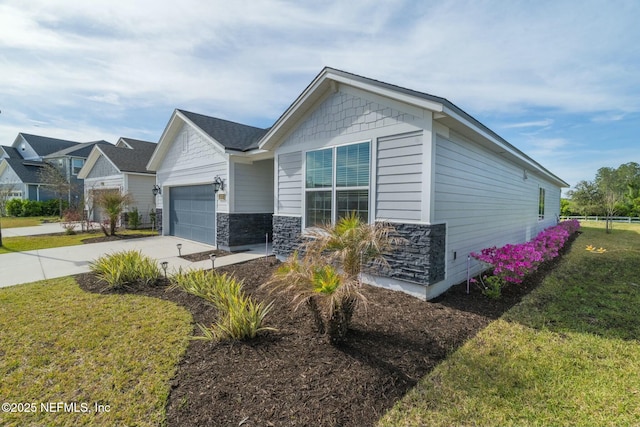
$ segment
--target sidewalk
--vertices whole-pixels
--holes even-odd
[[[2,234],[3,238],[12,237],[35,235],[49,234],[56,233],[64,233],[66,230],[62,227],[61,223],[48,223],[40,225],[24,227],[6,228],[2,227]],[[81,228],[80,224],[76,224],[75,229],[79,231]]]
[[[181,269],[211,269],[211,260],[192,262],[178,257],[177,243],[183,244],[181,250],[183,255],[214,250],[213,246],[171,236],[153,236],[143,238],[129,239],[113,242],[106,242],[4,254],[0,255],[0,287],[71,275],[88,272],[90,262],[105,254],[126,250],[139,250],[144,254],[157,260],[159,264],[164,261],[168,262],[167,274],[171,274]],[[261,244],[251,248],[247,251],[217,258],[215,262],[216,267],[239,263],[260,258],[265,256],[265,246]]]

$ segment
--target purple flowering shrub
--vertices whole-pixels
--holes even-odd
[[[495,247],[485,248],[479,253],[470,253],[475,258],[493,266],[493,275],[499,278],[505,283],[522,283],[524,277],[536,270],[540,264],[556,257],[571,235],[579,230],[581,224],[576,220],[568,220],[546,229],[536,236],[533,240],[520,244],[508,244],[499,248]]]

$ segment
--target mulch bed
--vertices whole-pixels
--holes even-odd
[[[258,299],[276,302],[267,319],[268,326],[277,328],[277,332],[269,332],[250,342],[227,342],[215,343],[197,340],[191,341],[172,383],[167,409],[168,426],[204,425],[217,426],[371,426],[424,376],[451,353],[511,307],[540,283],[545,274],[557,263],[557,259],[546,265],[520,286],[511,286],[504,289],[502,300],[491,300],[482,295],[479,288],[472,285],[467,295],[465,284],[455,286],[434,301],[426,302],[402,293],[365,285],[365,294],[368,300],[367,309],[357,309],[346,344],[331,345],[315,333],[312,320],[304,306],[295,313],[284,297],[275,297],[258,288],[270,275],[278,264],[272,257],[219,268],[219,272],[229,272],[244,280],[246,291]],[[215,318],[215,310],[203,300],[178,290],[167,291],[164,282],[159,286],[128,291],[174,301],[190,310],[195,322],[208,324]],[[91,292],[98,292],[103,288],[90,273],[76,276],[81,288]]]
[[[209,251],[201,252],[197,253],[182,255],[181,258],[192,262],[196,262],[206,260],[210,260],[209,255],[213,254],[217,258],[226,256],[232,254],[232,252],[225,251],[221,250],[211,250]]]
[[[145,234],[128,234],[126,235],[114,235],[108,236],[102,235],[100,236],[87,238],[82,240],[83,244],[95,243],[115,241],[140,238],[147,237],[153,237],[153,235]]]

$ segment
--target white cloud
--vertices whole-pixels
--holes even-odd
[[[538,127],[547,127],[553,124],[555,120],[547,118],[547,119],[535,121],[523,122],[505,125],[502,127],[509,129],[525,128]]]

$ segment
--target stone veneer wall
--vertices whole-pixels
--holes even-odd
[[[157,229],[159,234],[162,234],[163,228],[163,212],[162,208],[156,208],[156,221]]]
[[[271,213],[254,213],[250,214],[236,213],[232,214],[226,213],[217,213],[217,221],[216,225],[217,239],[216,241],[218,245],[226,247],[236,247],[265,242],[265,235],[268,234],[271,242],[273,233],[273,222]]]
[[[370,272],[377,275],[424,285],[434,284],[445,279],[446,233],[446,228],[445,224],[430,225],[420,224],[394,223],[397,234],[408,241],[392,253],[385,256],[388,266],[372,268]]]
[[[388,266],[380,267],[372,267],[366,270],[372,274],[424,285],[429,285],[444,280],[445,276],[446,234],[446,226],[442,224],[433,225],[394,223],[393,225],[400,236],[407,240],[406,244],[392,253],[385,256]],[[273,215],[273,249],[275,254],[282,257],[287,257],[300,245],[301,217],[278,216]]]
[[[300,236],[301,230],[301,217],[287,216],[283,216],[273,215],[273,252],[278,256],[286,258],[296,250],[301,242]]]

